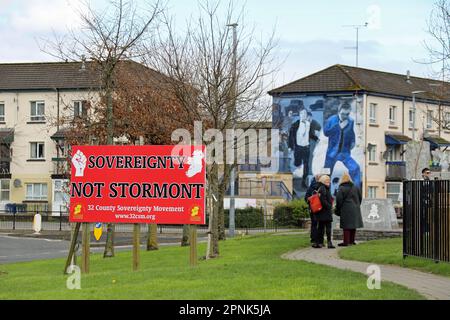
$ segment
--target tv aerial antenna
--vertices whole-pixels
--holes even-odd
[[[359,63],[359,30],[362,28],[367,28],[369,24],[370,23],[366,22],[362,25],[343,25],[343,27],[354,28],[356,31],[356,46],[352,47],[347,47],[344,49],[351,49],[356,51],[356,67],[358,67]]]

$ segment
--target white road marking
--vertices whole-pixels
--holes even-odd
[[[16,239],[33,240],[37,240],[51,242],[61,242],[64,240],[54,239],[37,238],[29,237],[28,237],[8,236],[10,235],[6,236],[0,236],[3,238],[12,239]]]

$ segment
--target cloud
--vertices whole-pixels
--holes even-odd
[[[30,32],[37,33],[48,32],[52,30],[64,32],[68,28],[76,27],[80,22],[77,11],[81,4],[80,0],[63,1],[59,0],[18,0],[15,4],[18,8],[10,13],[9,22],[11,28],[18,32]]]

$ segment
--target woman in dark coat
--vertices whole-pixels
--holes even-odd
[[[355,245],[355,239],[356,229],[364,227],[360,208],[362,199],[361,191],[353,183],[348,173],[344,173],[341,179],[340,184],[336,198],[336,209],[335,214],[340,217],[340,226],[344,234],[344,242],[337,245],[339,246]]]
[[[331,249],[335,248],[332,243],[331,235],[332,221],[333,221],[332,212],[333,199],[330,191],[330,187],[331,181],[329,175],[324,175],[319,178],[318,192],[320,195],[320,199],[322,206],[322,210],[314,214],[318,223],[317,238],[313,248],[322,248],[323,241],[324,237],[324,232],[326,228],[327,242],[327,247]]]

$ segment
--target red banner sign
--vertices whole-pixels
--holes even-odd
[[[72,146],[72,156],[70,218],[70,222],[114,223],[171,224],[205,224],[206,163],[204,146],[193,147],[185,147],[182,152],[175,152],[181,146]]]

